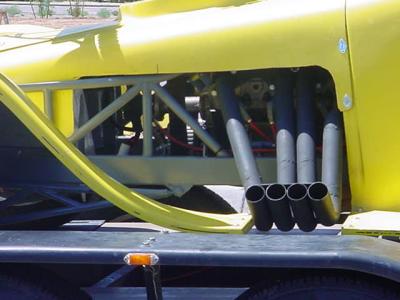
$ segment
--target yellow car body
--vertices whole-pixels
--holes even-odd
[[[188,1],[182,0],[149,0],[121,6],[119,19],[114,22],[62,31],[36,27],[0,26],[0,72],[17,84],[71,80],[87,77],[195,73],[317,66],[327,70],[334,80],[338,107],[344,114],[348,167],[351,191],[352,211],[385,210],[400,211],[400,142],[397,138],[397,132],[400,128],[400,97],[398,73],[400,66],[400,3],[395,0],[221,0]],[[72,91],[65,90],[54,92],[54,124],[66,137],[73,133]],[[101,174],[98,169],[81,176],[81,180],[103,196],[133,214],[139,209],[141,214],[149,208],[140,201],[136,209],[129,208],[131,195],[116,197],[107,193],[124,188],[107,182],[93,180],[94,173]],[[249,220],[238,215],[234,220],[212,221],[210,225],[186,227],[182,230],[221,232],[239,232],[249,229]],[[43,120],[25,119],[21,116],[21,120],[29,127],[34,126],[29,122],[38,122],[35,135],[43,137],[43,131],[52,132],[55,143],[67,150],[67,141]],[[53,149],[53,153],[77,175],[80,168],[90,163],[76,153],[64,154]],[[144,219],[169,227],[180,228],[164,216],[161,209]],[[18,89],[5,87],[12,83],[1,85],[4,103],[6,95],[18,102]],[[33,102],[43,111],[43,93],[27,93]],[[6,104],[18,117],[21,107]],[[38,114],[31,105],[32,117]],[[241,226],[232,225],[240,218]]]

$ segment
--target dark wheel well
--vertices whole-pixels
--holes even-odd
[[[294,275],[289,275],[271,280],[262,282],[250,288],[237,298],[237,300],[304,300],[310,299],[317,300],[332,300],[337,299],[348,300],[377,300],[386,299],[391,300],[400,299],[400,293],[399,284],[379,277],[362,273],[342,270],[312,271],[308,272],[293,272]]]
[[[38,266],[31,265],[11,264],[5,264],[0,266],[0,299],[41,299],[45,300],[50,299],[67,300],[83,300],[90,299],[90,297],[78,287],[55,274]]]

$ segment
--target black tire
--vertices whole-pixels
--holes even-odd
[[[45,272],[45,271],[28,266],[24,267],[26,268],[18,267],[12,268],[11,270],[0,274],[0,299],[9,300],[60,300],[89,300],[90,298],[86,293],[82,291],[77,287],[57,277],[56,275]]]
[[[263,288],[250,289],[240,296],[237,300],[327,300],[391,300],[400,299],[400,295],[398,289],[390,285],[379,283],[379,280],[372,280],[370,279],[346,276],[321,276],[312,276],[295,279],[291,279],[280,281]]]
[[[69,297],[60,297],[40,286],[36,285],[24,280],[12,277],[5,275],[0,275],[0,299],[17,300],[27,300],[25,299],[34,300],[49,300],[74,299]]]

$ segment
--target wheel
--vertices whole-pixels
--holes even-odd
[[[3,299],[41,299],[45,300],[50,299],[57,299],[50,294],[46,291],[27,282],[22,281],[15,278],[3,275],[0,275],[0,298]]]
[[[263,288],[250,289],[240,296],[237,300],[326,300],[392,300],[399,299],[400,295],[398,291],[391,286],[380,284],[374,280],[362,278],[358,278],[347,276],[328,276],[320,275],[280,281],[279,282]]]
[[[84,300],[89,299],[89,296],[82,292],[69,289],[70,290],[63,289],[56,292],[46,288],[45,285],[39,283],[38,280],[32,281],[11,275],[5,274],[0,274],[0,299],[15,300],[23,300],[25,299],[34,300]],[[51,280],[46,281],[48,286],[52,285]],[[51,287],[56,290],[56,286],[60,287],[59,284]]]

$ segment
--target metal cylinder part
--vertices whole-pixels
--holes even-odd
[[[286,195],[286,190],[284,184],[291,184],[296,181],[295,146],[294,133],[295,135],[295,119],[293,97],[293,76],[291,71],[280,71],[276,79],[273,100],[277,133],[276,138],[277,184],[273,184],[267,187],[266,192],[269,206],[275,223],[278,228],[283,231],[287,231],[293,229],[294,223],[290,210],[289,201]]]
[[[297,129],[296,152],[297,180],[299,183],[308,184],[316,181],[315,152],[315,144],[314,140],[315,134],[315,111],[314,107],[312,78],[308,69],[303,69],[299,71],[296,84],[297,98],[297,103],[296,107],[297,115]]]
[[[297,98],[296,106],[297,124],[296,154],[297,180],[298,184],[291,185],[287,190],[294,217],[299,228],[304,231],[312,231],[316,226],[316,222],[307,192],[307,187],[303,184],[309,184],[316,181],[315,146],[315,107],[313,96],[313,83],[310,70],[306,68],[300,70],[297,74],[296,86]]]
[[[295,147],[295,141],[294,137],[295,131],[295,124],[294,122],[295,118],[292,91],[293,93],[293,85],[292,74],[289,72],[281,72],[276,80],[276,88],[273,100],[275,112],[275,119],[277,131],[276,140],[277,172],[277,182],[281,184],[290,184],[296,182],[296,170]]]
[[[343,158],[343,135],[341,114],[337,109],[333,109],[326,117],[323,133],[322,158],[322,168],[321,181],[325,184],[332,199],[332,203],[334,208],[337,213],[337,217],[338,219],[341,211],[342,202]]]
[[[294,228],[294,223],[289,204],[289,201],[287,197],[286,190],[285,186],[281,184],[272,184],[266,186],[266,196],[271,213],[274,221],[278,229],[282,231],[288,231]]]
[[[245,198],[248,204],[250,212],[252,216],[256,215],[257,216],[254,220],[255,225],[257,229],[263,231],[267,231],[271,228],[273,223],[271,215],[268,208],[266,206],[265,189],[260,185],[254,185],[247,188],[245,192]]]
[[[256,202],[253,198],[253,194],[257,195],[261,195],[260,189],[253,186],[261,186],[261,178],[257,169],[256,162],[250,144],[248,136],[242,121],[239,105],[239,101],[235,95],[231,81],[228,76],[222,76],[217,81],[217,93],[229,141],[231,146],[237,169],[243,185],[246,191],[246,197],[251,195],[250,199],[246,198],[257,229],[262,230],[268,230],[271,225],[271,219],[265,199],[255,196]]]
[[[314,212],[318,222],[326,226],[331,226],[335,224],[338,220],[340,214],[336,210],[333,204],[332,197],[328,191],[328,187],[324,183],[320,182],[315,182],[309,186],[308,190],[308,194],[310,198]]]
[[[317,224],[316,220],[313,213],[309,198],[307,192],[307,186],[303,184],[296,183],[291,185],[287,189],[287,196],[289,200],[292,210],[295,222],[296,222],[300,230],[307,232],[314,230]]]
[[[341,118],[340,113],[337,109],[334,109],[328,113],[325,119],[323,134],[322,159],[322,173],[321,178],[322,182],[317,182],[310,185],[308,192],[316,217],[323,225],[330,226],[336,223],[339,219],[341,211],[342,191],[342,173],[343,155]]]
[[[226,155],[222,148],[220,144],[206,131],[205,131],[191,115],[168,93],[167,90],[156,84],[152,84],[148,87],[156,92],[156,93],[165,104],[183,121],[192,128],[195,133],[212,151],[218,155]]]

